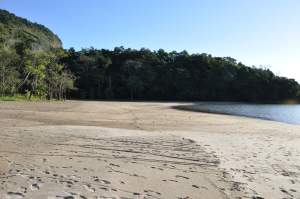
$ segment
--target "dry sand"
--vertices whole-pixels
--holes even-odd
[[[144,103],[67,101],[69,102],[42,102],[34,103],[10,102],[0,103],[0,136],[1,140],[0,151],[0,198],[64,198],[68,199],[77,198],[134,198],[193,198],[214,199],[223,198],[300,198],[300,126],[240,117],[182,111],[174,109],[175,103]]]

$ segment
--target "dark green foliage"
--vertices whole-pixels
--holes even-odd
[[[17,55],[14,53],[4,49],[0,49],[0,94],[1,96],[5,96],[14,94],[17,90],[18,85],[20,81],[19,76],[19,72],[15,66],[19,61],[20,60],[16,59]]]
[[[84,49],[78,52],[73,49],[66,51],[61,48],[61,40],[48,29],[43,26],[15,16],[4,10],[0,10],[0,95],[27,94],[29,98],[36,96],[50,99],[54,98],[59,99],[66,98],[67,94],[71,97],[81,99],[136,100],[193,100],[198,101],[203,100],[263,102],[269,102],[300,99],[300,86],[295,80],[276,76],[270,70],[246,66],[229,57],[213,57],[207,54],[189,54],[185,51],[168,53],[163,50],[153,51],[144,48],[137,50],[117,47],[113,50]],[[76,89],[72,88],[74,80]]]
[[[75,85],[78,89],[72,96],[83,99],[105,99],[128,100],[202,100],[264,102],[269,102],[280,101],[299,98],[299,84],[294,80],[276,76],[270,71],[271,70],[246,66],[229,57],[222,58],[204,54],[194,54],[190,55],[185,51],[168,53],[162,50],[156,51],[151,51],[147,49],[136,50],[119,47],[111,51],[107,50],[88,49],[84,49],[78,52],[73,49],[68,50],[68,55],[63,61],[74,74],[77,78]]]

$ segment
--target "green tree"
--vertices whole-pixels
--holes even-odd
[[[42,97],[46,97],[47,87],[45,80],[46,76],[46,67],[50,62],[50,58],[46,53],[42,52],[34,52],[26,55],[25,59],[24,64],[25,79],[24,79],[28,87],[29,96],[29,100],[31,99],[32,95],[36,95],[42,98]]]
[[[17,70],[16,66],[15,66],[18,60],[16,53],[14,53],[6,49],[1,49],[0,52],[0,92],[1,96],[15,94],[17,91],[17,87],[20,80],[19,79],[19,73]]]

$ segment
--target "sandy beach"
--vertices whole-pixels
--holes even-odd
[[[57,199],[114,198],[130,199],[151,198],[212,199],[249,198],[253,199],[266,198],[300,198],[300,126],[242,117],[176,110],[174,106],[186,104],[184,103],[103,102],[67,101],[63,102],[0,102],[0,136],[1,140],[0,151],[0,198]]]

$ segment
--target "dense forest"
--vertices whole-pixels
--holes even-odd
[[[62,60],[65,66],[75,75],[76,79],[75,84],[76,90],[72,92],[73,96],[82,99],[96,99],[149,100],[219,100],[242,101],[279,101],[299,98],[299,84],[294,80],[276,76],[270,70],[246,66],[229,57],[213,57],[207,54],[189,54],[185,51],[181,52],[172,52],[168,53],[163,50],[153,51],[146,49],[135,50],[118,47],[113,50],[84,49],[78,52],[73,49],[67,51],[68,56]]]
[[[26,94],[29,99],[33,96],[38,96],[47,99],[63,99],[67,98],[82,99],[129,100],[202,100],[235,101],[262,102],[274,102],[300,98],[300,86],[295,80],[277,76],[268,69],[264,68],[248,67],[230,57],[214,57],[208,54],[190,54],[186,51],[180,52],[167,52],[163,50],[154,51],[144,48],[139,50],[117,47],[113,50],[88,48],[76,52],[73,48],[66,50],[62,49],[59,38],[45,27],[17,17],[5,11],[0,11],[0,95]]]

